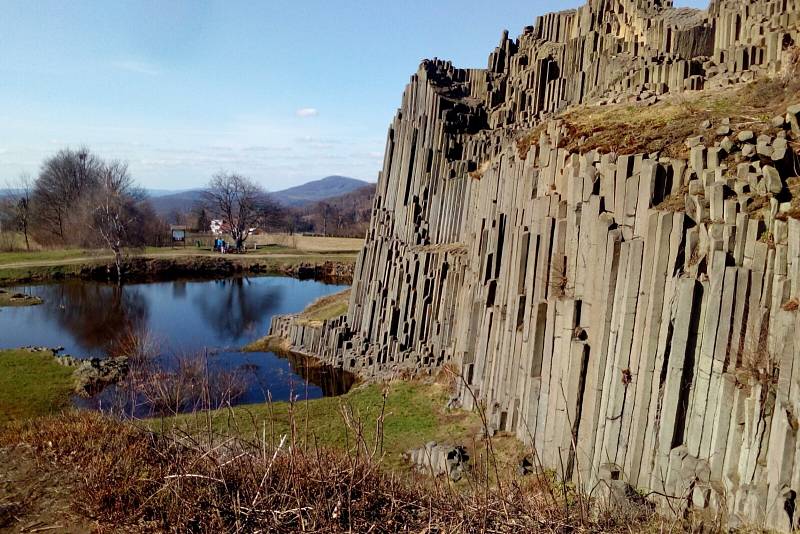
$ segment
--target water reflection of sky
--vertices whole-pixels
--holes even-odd
[[[328,285],[320,282],[282,277],[254,277],[207,281],[180,281],[125,285],[121,288],[108,284],[78,281],[14,288],[41,297],[45,302],[39,307],[0,308],[0,348],[27,346],[63,346],[66,353],[81,357],[105,355],[124,331],[145,329],[155,336],[164,352],[176,353],[209,352],[209,363],[226,369],[243,368],[251,374],[252,385],[242,402],[259,402],[268,389],[276,400],[288,398],[291,390],[305,397],[306,384],[289,362],[270,353],[244,354],[236,350],[242,346],[265,335],[273,315],[299,312],[315,299],[342,290],[344,286]],[[312,384],[308,390],[309,397],[319,397],[323,390]]]

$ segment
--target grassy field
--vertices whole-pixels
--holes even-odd
[[[72,369],[58,364],[49,352],[34,352],[13,349],[15,350],[0,350],[0,427],[14,421],[26,420],[57,411],[68,406],[70,394],[72,390]]]
[[[44,250],[4,252],[0,253],[0,265],[37,261],[60,262],[79,258],[86,259],[101,256],[110,256],[109,251],[95,251],[83,249],[53,249],[55,250],[42,249]]]
[[[261,257],[275,255],[325,255],[329,253],[341,255],[355,255],[363,244],[363,239],[356,239],[325,237],[297,236],[264,234],[252,238],[246,243],[247,247],[257,244],[257,249],[247,248],[244,257]],[[16,267],[20,264],[44,264],[53,265],[86,260],[103,260],[112,258],[111,251],[103,249],[91,250],[93,249],[70,248],[66,249],[17,250],[10,252],[0,252],[0,266]],[[207,246],[198,247],[192,244],[186,246],[166,247],[147,247],[143,249],[131,249],[126,252],[133,256],[178,256],[217,255]],[[239,257],[242,255],[229,255],[228,257]]]
[[[293,249],[311,252],[356,252],[360,251],[364,243],[364,239],[327,237],[280,234],[261,234],[263,235],[252,236],[251,240],[259,245],[275,245]]]

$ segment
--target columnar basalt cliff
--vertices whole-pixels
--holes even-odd
[[[504,35],[485,69],[461,70],[441,60],[425,61],[409,84],[389,133],[367,241],[357,263],[348,315],[313,328],[277,317],[271,332],[289,338],[295,347],[362,374],[379,376],[403,368],[426,370],[452,362],[464,375],[459,401],[467,408],[483,402],[496,429],[511,432],[535,448],[544,466],[563,471],[587,491],[599,483],[618,491],[626,485],[654,492],[674,506],[727,512],[729,518],[787,531],[798,524],[795,499],[800,487],[800,346],[798,304],[800,291],[800,167],[795,150],[800,139],[800,106],[783,106],[778,117],[697,117],[696,134],[658,148],[602,147],[558,114],[589,114],[605,109],[657,115],[661,103],[705,90],[719,91],[764,77],[781,77],[798,62],[795,44],[800,38],[800,2],[793,0],[714,0],[706,12],[673,8],[667,0],[592,0],[577,10],[543,16],[514,42]]]

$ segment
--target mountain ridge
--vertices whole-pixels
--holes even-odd
[[[369,182],[339,175],[332,175],[321,179],[308,182],[282,190],[268,193],[270,197],[282,205],[288,207],[300,207],[313,204],[327,199],[339,197],[373,184]],[[154,195],[150,193],[150,201],[156,213],[162,216],[166,216],[175,211],[184,212],[191,211],[197,204],[201,202],[204,189],[200,188],[195,188],[168,194]]]

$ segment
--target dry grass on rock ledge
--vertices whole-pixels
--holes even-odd
[[[654,105],[637,103],[596,106],[584,106],[572,109],[553,118],[562,121],[568,132],[559,145],[571,152],[582,153],[595,150],[605,153],[614,152],[620,154],[659,153],[663,156],[687,159],[689,153],[685,143],[687,138],[703,133],[699,125],[706,120],[712,121],[712,135],[722,119],[731,119],[732,138],[741,130],[752,130],[757,135],[771,131],[770,119],[785,114],[787,106],[800,103],[800,77],[762,79],[746,85],[725,90],[713,90],[669,96]],[[546,122],[521,137],[517,142],[519,154],[525,154],[532,143],[537,143],[540,135],[546,126]]]
[[[310,324],[321,325],[324,321],[336,318],[347,313],[350,295],[350,288],[335,294],[319,298],[308,306],[298,317],[299,321]]]

